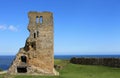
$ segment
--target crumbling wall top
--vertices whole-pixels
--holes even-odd
[[[35,15],[35,17],[40,15],[41,16],[48,16],[49,14],[49,16],[53,15],[53,13],[48,11],[39,12],[35,11],[30,11],[28,14],[29,18],[30,16],[34,17]]]

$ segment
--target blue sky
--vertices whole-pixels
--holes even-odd
[[[28,15],[27,15],[29,11],[49,11],[53,12],[54,16],[54,32],[55,30],[54,37],[54,50],[56,55],[61,55],[68,54],[70,55],[75,54],[91,54],[89,55],[98,54],[120,54],[120,0],[0,0],[0,55],[15,55],[19,50],[19,48],[24,47],[26,39],[29,35],[29,33],[27,29],[28,23]]]

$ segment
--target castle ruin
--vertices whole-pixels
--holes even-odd
[[[53,31],[54,33],[53,18],[53,14],[50,12],[29,12],[28,14],[29,20],[28,29],[30,33],[29,37],[27,39],[24,47],[20,49],[13,62],[8,71],[9,74],[31,74],[35,75],[33,74],[46,75],[58,75],[58,72],[55,71],[54,66],[54,40],[53,36],[54,38],[54,34]]]

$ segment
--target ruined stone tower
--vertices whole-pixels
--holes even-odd
[[[53,24],[53,14],[50,12],[29,12],[28,14],[29,20],[28,29],[30,33],[30,34],[26,41],[25,46],[26,47],[20,48],[20,49],[17,55],[16,56],[16,57],[8,71],[9,74],[31,74],[48,75],[55,75],[57,74],[55,70],[54,69],[54,41],[53,36],[54,38],[53,31],[54,33],[53,27],[54,29]]]

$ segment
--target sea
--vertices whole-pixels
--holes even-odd
[[[73,57],[80,57],[93,58],[120,58],[120,55],[55,55],[54,58],[57,59],[69,60],[70,59]],[[12,62],[15,58],[16,57],[12,55],[6,56],[2,56],[1,54],[0,59],[0,69],[4,70],[8,70],[8,69],[10,66]]]

